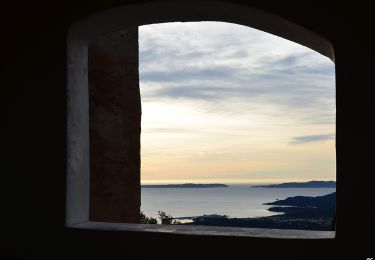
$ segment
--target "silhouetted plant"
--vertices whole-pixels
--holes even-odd
[[[140,223],[143,224],[157,224],[157,219],[152,217],[147,217],[141,210],[140,215],[141,216]]]
[[[181,222],[177,220],[173,220],[173,217],[172,216],[167,214],[166,212],[162,211],[158,211],[159,218],[161,222],[161,224],[181,224]]]

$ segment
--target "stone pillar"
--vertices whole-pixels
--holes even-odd
[[[88,56],[89,106],[90,162],[90,221],[139,223],[140,215],[140,142],[141,120],[141,105],[138,70],[138,27],[124,30],[96,40],[89,45]]]

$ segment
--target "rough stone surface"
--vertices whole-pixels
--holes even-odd
[[[90,139],[90,220],[99,221],[135,223],[139,222],[140,202],[140,151],[141,107],[138,72],[138,28],[132,28],[103,37],[90,44],[88,54],[89,101]]]

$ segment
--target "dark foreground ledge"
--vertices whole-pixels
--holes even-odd
[[[118,223],[96,222],[90,221],[68,226],[71,228],[80,229],[105,230],[122,231],[145,232],[154,232],[191,235],[204,235],[227,236],[253,237],[266,238],[295,239],[331,239],[335,238],[335,231],[322,231],[300,230],[273,229],[255,228],[227,227],[180,225],[169,225],[147,224],[136,224]]]

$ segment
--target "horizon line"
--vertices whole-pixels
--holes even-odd
[[[241,184],[245,185],[252,184],[279,184],[284,183],[301,182],[322,181],[331,181],[336,182],[336,180],[334,179],[300,179],[298,180],[294,179],[288,180],[284,179],[286,180],[271,181],[273,180],[258,180],[246,181],[230,180],[232,181],[224,180],[201,180],[203,181],[197,180],[149,180],[141,181],[141,185],[166,184],[188,184],[186,183],[193,184]]]

